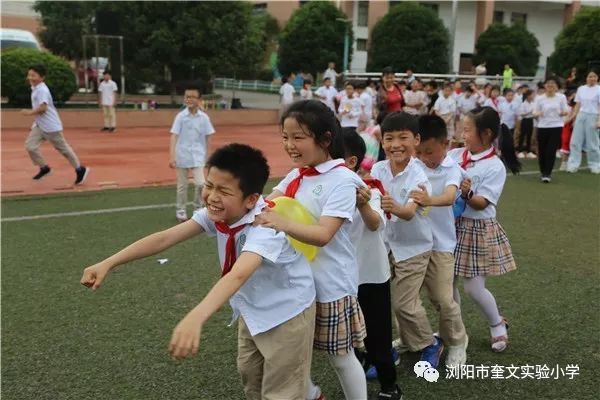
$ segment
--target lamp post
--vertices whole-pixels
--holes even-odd
[[[344,41],[343,60],[343,70],[344,74],[348,69],[349,49],[349,23],[353,21],[351,19],[337,18],[336,17],[336,21],[344,23],[345,27]]]

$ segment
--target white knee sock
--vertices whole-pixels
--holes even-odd
[[[468,296],[477,304],[481,311],[488,320],[490,326],[492,336],[499,336],[506,335],[506,328],[504,324],[499,324],[502,322],[502,318],[499,313],[497,305],[494,297],[491,293],[485,286],[485,277],[481,276],[476,276],[476,277],[464,279],[464,289]],[[499,326],[491,327],[494,325],[498,325]]]
[[[336,372],[340,381],[346,400],[367,400],[367,389],[365,373],[353,351],[349,353],[344,355],[330,355],[328,357]]]

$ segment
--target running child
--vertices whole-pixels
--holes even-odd
[[[523,93],[523,99],[519,108],[519,116],[521,119],[521,130],[518,145],[518,158],[524,158],[534,159],[538,157],[532,151],[532,138],[534,126],[534,117],[533,119],[535,93],[533,90],[529,89]]]
[[[206,183],[202,195],[207,207],[196,212],[191,220],[145,237],[106,259],[84,270],[80,283],[95,290],[100,287],[109,272],[120,265],[156,254],[203,233],[216,238],[222,274],[219,280],[199,304],[190,311],[175,327],[169,346],[170,355],[177,360],[198,353],[202,328],[206,322],[228,299],[233,311],[233,318],[238,320],[238,366],[247,399],[304,399],[305,389],[311,362],[315,315],[315,288],[310,266],[304,257],[292,248],[284,233],[253,224],[266,204],[261,195],[269,174],[268,162],[260,151],[243,144],[230,144],[215,151],[208,161]]]
[[[340,99],[340,104],[338,110],[338,114],[340,117],[340,123],[343,128],[349,127],[357,129],[362,110],[360,99],[355,94],[354,87],[354,83],[350,81],[345,83],[345,96]]]
[[[450,140],[454,139],[455,129],[454,125],[457,107],[456,102],[452,96],[453,90],[453,85],[449,82],[444,85],[442,95],[437,100],[433,108],[433,113],[443,119],[446,125],[448,138]]]
[[[449,155],[465,169],[467,177],[461,184],[461,196],[466,202],[465,212],[456,220],[457,244],[454,252],[455,262],[455,283],[454,298],[460,305],[460,297],[457,286],[460,277],[462,278],[465,292],[475,303],[485,317],[490,328],[492,350],[496,352],[504,351],[508,345],[507,321],[499,312],[496,300],[492,294],[485,286],[486,279],[491,276],[499,276],[516,269],[516,266],[508,239],[505,232],[496,219],[496,209],[506,178],[506,167],[497,155],[493,143],[499,135],[500,119],[496,111],[488,107],[472,111],[465,120],[463,136],[465,141],[465,148],[450,150]],[[501,140],[499,142],[506,166],[515,174],[519,172],[520,165],[514,151],[512,140]]]
[[[45,66],[41,64],[33,65],[28,68],[27,79],[32,88],[31,96],[32,110],[21,110],[21,114],[27,116],[35,116],[35,120],[32,126],[30,133],[25,142],[25,147],[34,165],[39,166],[39,171],[32,179],[39,180],[51,172],[51,169],[44,159],[40,151],[40,145],[45,141],[49,141],[58,152],[66,158],[75,170],[76,176],[74,184],[77,185],[83,184],[90,170],[91,169],[81,165],[77,156],[65,139],[63,135],[63,126],[56,109],[53,103],[53,99],[49,89],[44,81],[46,76],[47,71]]]

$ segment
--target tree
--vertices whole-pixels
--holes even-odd
[[[583,8],[575,17],[559,34],[555,40],[555,49],[550,58],[550,66],[552,71],[566,77],[573,66],[577,67],[578,73],[578,79],[584,79],[583,75],[591,65],[587,64],[592,61],[600,62],[600,8],[592,7],[587,8]]]
[[[519,23],[511,26],[496,23],[489,26],[487,30],[480,35],[476,43],[476,54],[473,61],[478,64],[485,61],[488,74],[502,74],[505,64],[509,64],[516,74],[524,76],[528,76],[535,75],[537,70],[540,56],[541,55],[538,49],[539,43],[535,35],[528,31],[524,25]]]
[[[367,70],[372,71],[380,71],[384,68],[389,66],[398,71],[409,69],[419,72],[436,73],[448,73],[448,54],[449,34],[443,23],[433,10],[412,2],[404,2],[394,6],[390,10],[373,28],[368,56],[368,63]]]
[[[8,50],[2,53],[1,62],[1,89],[3,96],[8,97],[10,105],[26,106],[30,106],[30,99],[31,89],[25,78],[26,77],[29,66],[36,64],[44,64],[47,69],[47,75],[45,81],[51,91],[55,102],[66,102],[77,89],[75,77],[67,61],[64,59],[46,52],[42,52],[36,49],[22,48]]]
[[[278,52],[279,70],[284,74],[295,72],[300,70],[314,74],[326,70],[328,62],[335,62],[337,66],[343,66],[344,38],[347,28],[349,33],[349,62],[351,58],[352,46],[352,30],[350,24],[336,19],[347,19],[346,15],[331,2],[327,1],[316,1],[307,3],[299,9],[295,11],[280,35]]]
[[[81,34],[87,32],[93,33],[92,18],[97,11],[114,11],[118,16],[121,33],[124,37],[124,59],[129,89],[135,91],[143,81],[156,84],[162,92],[170,92],[174,81],[209,79],[218,74],[224,76],[256,74],[264,61],[268,38],[267,29],[273,29],[272,22],[258,16],[253,16],[251,4],[239,1],[225,2],[69,2],[65,5],[61,2],[37,2],[36,7],[42,14],[42,21],[49,21],[41,40],[45,47],[54,52],[75,59],[82,58]],[[65,21],[66,29],[58,23],[68,16],[73,20]],[[79,11],[69,11],[70,6]],[[75,48],[66,52],[65,47]]]

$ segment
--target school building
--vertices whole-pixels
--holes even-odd
[[[582,6],[598,6],[600,2],[595,1],[500,1],[488,0],[486,1],[456,1],[456,27],[454,35],[452,72],[468,73],[473,71],[472,59],[477,38],[491,23],[498,22],[506,24],[521,22],[525,24],[528,30],[534,34],[539,42],[540,59],[538,65],[538,76],[544,74],[548,58],[554,50],[554,40],[563,27],[568,23]],[[333,0],[352,22],[354,35],[353,52],[350,68],[351,72],[366,72],[368,46],[370,33],[374,26],[397,1],[374,0],[370,1],[347,1]],[[281,27],[285,26],[294,11],[304,5],[307,1],[255,1],[253,1],[256,12],[268,12],[277,19]],[[452,24],[452,15],[453,1],[419,1],[418,3],[434,10],[449,30]]]

